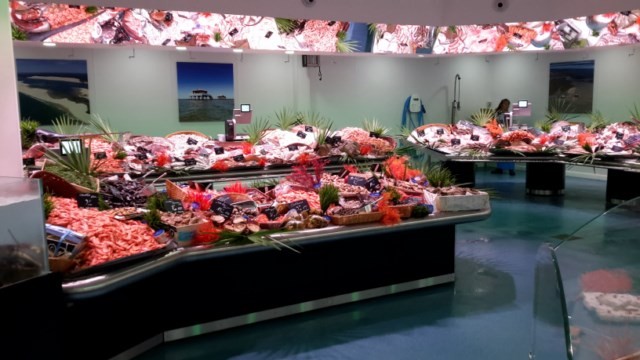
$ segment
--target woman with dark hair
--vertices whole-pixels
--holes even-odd
[[[509,122],[506,116],[509,111],[510,103],[509,99],[502,99],[497,107],[494,111],[494,115],[498,123],[502,126],[509,127]],[[497,168],[491,171],[491,173],[496,174],[503,174],[504,170],[508,170],[510,176],[515,176],[515,164],[512,162],[497,162]]]

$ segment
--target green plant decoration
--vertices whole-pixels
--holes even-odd
[[[319,197],[321,208],[323,213],[327,213],[326,212],[332,204],[339,204],[339,189],[332,184],[328,184],[323,186],[319,190]]]
[[[56,133],[66,135],[70,135],[81,134],[86,131],[86,127],[83,122],[79,121],[67,114],[65,114],[55,118],[52,122],[53,128]]]
[[[338,31],[336,38],[336,51],[340,53],[351,53],[357,50],[358,45],[358,41],[350,41],[346,40],[347,34],[345,31]]]
[[[365,118],[363,121],[362,126],[363,124],[363,129],[368,132],[374,134],[378,137],[384,136],[388,134],[389,130],[389,129],[383,126],[381,122],[380,122],[375,118],[374,118],[370,120]]]
[[[270,125],[268,120],[260,118],[258,118],[246,127],[247,132],[249,137],[247,141],[253,145],[255,145],[259,143],[265,135],[265,131],[269,129]]]
[[[297,114],[289,108],[284,107],[280,110],[275,112],[276,122],[277,120],[276,127],[284,131],[291,129],[297,122]]]
[[[37,121],[31,120],[27,118],[20,121],[21,144],[23,149],[27,149],[32,146],[35,141],[35,134],[37,129],[40,125]]]

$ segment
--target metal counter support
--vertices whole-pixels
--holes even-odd
[[[72,330],[83,329],[65,337],[73,336],[74,346],[64,347],[66,359],[83,359],[90,353],[93,359],[108,358],[121,354],[161,334],[166,341],[334,305],[450,282],[454,280],[455,238],[455,224],[484,220],[490,216],[491,210],[434,215],[424,220],[409,220],[395,226],[369,225],[292,232],[277,237],[300,252],[253,245],[221,249],[185,249],[156,260],[114,273],[64,283],[67,306],[63,315]]]
[[[442,164],[444,168],[446,168],[451,171],[455,178],[457,184],[462,186],[471,187],[475,186],[475,162],[445,161]]]
[[[526,163],[526,193],[531,195],[552,196],[563,195],[565,186],[565,164],[553,163]]]

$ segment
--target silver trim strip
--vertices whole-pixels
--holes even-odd
[[[562,195],[564,194],[564,190],[546,190],[532,189],[528,189],[526,190],[527,194],[543,196]]]
[[[163,338],[162,334],[158,334],[143,342],[115,356],[109,360],[127,360],[132,359],[153,348],[163,343]]]
[[[452,273],[398,284],[397,284],[340,295],[276,308],[206,323],[171,330],[164,332],[164,341],[167,342],[179,340],[191,337],[263,321],[329,307],[373,298],[442,284],[455,281],[455,274]]]

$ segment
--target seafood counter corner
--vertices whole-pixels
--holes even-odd
[[[65,358],[79,358],[100,348],[106,358],[119,355],[129,358],[156,344],[316,309],[455,281],[455,224],[484,220],[490,216],[490,209],[433,215],[426,219],[409,220],[391,227],[380,225],[332,226],[322,229],[304,230],[274,235],[298,251],[291,251],[253,244],[221,249],[205,246],[177,249],[159,257],[124,269],[67,280],[62,284],[67,307],[63,312],[69,328],[85,330],[74,334],[75,346],[65,354]],[[109,339],[108,347],[103,346],[105,338]]]

